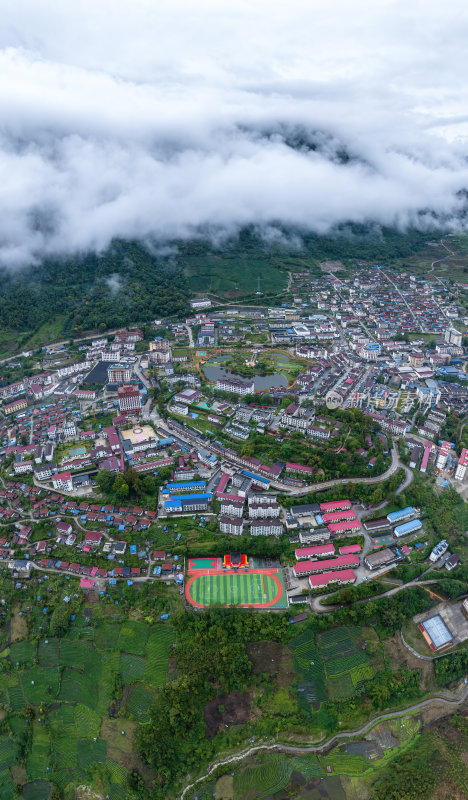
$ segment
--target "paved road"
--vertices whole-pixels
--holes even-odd
[[[209,777],[217,768],[243,760],[254,753],[261,751],[271,751],[302,755],[312,753],[323,753],[327,751],[342,739],[359,736],[364,734],[381,721],[387,720],[391,718],[400,718],[436,703],[442,703],[452,707],[456,707],[464,703],[468,696],[468,686],[463,683],[457,688],[459,696],[452,699],[438,695],[419,702],[399,711],[387,712],[374,717],[358,729],[353,731],[339,732],[321,744],[301,746],[285,745],[277,743],[256,745],[239,752],[216,761],[212,764],[204,775],[185,787],[178,799],[183,800],[186,795],[196,784]]]
[[[186,328],[189,340],[189,345],[190,349],[195,347],[194,343],[192,329],[190,328],[192,327],[185,323],[184,327]]]
[[[385,472],[378,476],[367,478],[363,477],[338,479],[317,483],[301,487],[295,487],[277,480],[270,479],[270,484],[272,488],[294,497],[299,497],[315,491],[322,491],[340,485],[349,483],[370,485],[379,483],[384,481],[401,468],[405,470],[406,475],[405,480],[396,493],[402,492],[409,486],[413,479],[413,472],[400,461],[397,448],[394,444],[392,451],[392,462]],[[239,463],[230,459],[227,454],[218,452],[209,442],[203,442],[203,448],[211,452],[221,459],[230,463],[237,471],[240,467]],[[143,415],[152,420],[167,432],[169,437],[173,432],[168,426],[167,421],[160,417],[155,409],[151,412]],[[194,433],[185,428],[183,432],[177,429],[177,436],[182,440],[197,447],[201,447]]]
[[[353,605],[359,604],[383,598],[392,596],[403,589],[410,588],[414,586],[424,586],[438,583],[438,579],[432,579],[424,581],[416,579],[405,584],[399,584],[393,588],[380,594],[354,601]],[[338,590],[334,589],[333,591],[327,594],[311,598],[311,608],[317,613],[330,613],[338,608],[338,606],[329,606],[321,605],[321,601],[331,594],[333,594]],[[389,568],[386,566],[382,572],[371,575],[373,580],[377,579],[388,572]]]
[[[405,297],[400,290],[398,286],[389,276],[385,271],[379,268],[379,272],[384,275],[385,279],[392,285],[401,298],[405,304],[415,323],[418,327],[420,332],[425,332],[419,320],[414,313],[411,307]]]
[[[138,377],[149,392],[151,385],[147,378],[144,375],[141,369],[140,363],[140,359],[139,359],[135,362],[134,367],[135,371]]]

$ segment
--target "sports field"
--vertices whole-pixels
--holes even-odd
[[[216,569],[217,565],[217,558],[199,558],[197,559],[189,559],[188,566],[189,571],[196,570]]]
[[[216,604],[227,606],[242,606],[287,608],[287,599],[281,573],[272,569],[268,570],[254,570],[247,572],[237,573],[221,572],[191,576],[188,580],[186,586],[186,598],[193,605],[197,607],[205,607]]]

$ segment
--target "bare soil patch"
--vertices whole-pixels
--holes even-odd
[[[27,634],[27,623],[24,614],[21,617],[19,614],[19,610],[17,606],[15,606],[12,611],[10,627],[10,643],[14,643],[22,640],[26,638]]]
[[[385,652],[392,668],[396,669],[403,663],[412,669],[418,669],[421,675],[420,682],[420,688],[425,691],[433,691],[436,687],[433,663],[432,661],[426,661],[415,656],[402,644],[399,631],[392,637],[386,640],[384,643]]]
[[[440,725],[439,721],[444,717],[450,716],[454,713],[452,708],[446,704],[438,702],[435,702],[428,706],[422,709],[420,713],[421,720],[423,727],[432,727],[440,729]],[[438,722],[438,726],[432,726],[433,722]]]
[[[250,693],[233,692],[227,695],[220,695],[216,697],[206,705],[203,710],[206,728],[206,734],[207,738],[213,738],[219,731],[224,730],[226,726],[244,724],[250,720],[251,698]]]
[[[233,800],[234,796],[233,776],[229,775],[222,775],[216,783],[216,796],[217,800]]]
[[[288,687],[296,677],[291,651],[287,646],[271,641],[260,641],[246,644],[247,653],[252,663],[252,670],[254,674],[258,675],[263,673],[268,675],[275,676],[277,687]]]
[[[338,260],[333,261],[329,260],[330,261],[321,262],[320,267],[323,272],[335,272],[343,270],[344,266],[342,262]]]

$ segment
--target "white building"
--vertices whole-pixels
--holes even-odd
[[[242,535],[243,531],[243,519],[238,517],[220,516],[219,519],[219,526],[222,533],[237,535]]]
[[[217,379],[216,388],[219,390],[236,394],[243,396],[254,392],[254,381],[243,381],[236,379],[231,379],[226,377],[222,377]]]
[[[141,396],[138,388],[131,386],[123,386],[118,388],[118,395],[119,411],[140,411],[141,407]]]
[[[234,500],[223,499],[221,502],[221,514],[225,516],[233,517],[237,517],[239,518],[243,516],[243,502]]]
[[[450,450],[450,443],[446,441],[443,441],[437,458],[436,467],[437,469],[442,470],[445,468],[448,458]]]
[[[463,481],[465,476],[466,471],[468,464],[468,450],[465,448],[463,448],[461,454],[456,470],[455,475],[455,479],[459,481]]]
[[[72,480],[70,471],[57,474],[51,476],[52,484],[54,488],[59,490],[66,491],[71,491],[73,487]]]
[[[462,333],[451,326],[450,328],[446,329],[444,336],[445,342],[452,344],[458,347],[462,347]]]
[[[283,526],[279,519],[273,518],[268,518],[266,519],[259,519],[253,520],[251,525],[250,530],[252,536],[280,536],[283,531]]]
[[[200,310],[202,309],[211,307],[212,304],[210,299],[206,298],[201,298],[199,299],[195,299],[190,301],[190,304],[193,310]]]
[[[279,518],[281,508],[278,503],[273,504],[263,503],[260,501],[249,505],[249,518],[254,519],[275,518]]]

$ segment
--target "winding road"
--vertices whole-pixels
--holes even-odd
[[[418,581],[418,579],[413,579],[415,580],[400,584],[389,590],[380,594],[354,601],[352,606],[394,595],[403,589],[410,588],[416,586],[422,586],[422,587],[438,583],[438,579],[432,579],[424,581]],[[320,603],[320,601],[325,599],[328,596],[335,593],[337,589],[335,589],[327,595],[322,595],[311,598],[311,607],[315,613],[330,613],[338,608],[338,605],[331,606],[327,606]],[[378,580],[380,576],[382,578],[384,573],[379,575],[375,575],[374,580]],[[389,571],[387,567],[385,571]]]
[[[437,695],[398,711],[383,713],[373,718],[358,729],[351,731],[341,731],[321,744],[315,745],[296,746],[279,744],[262,744],[253,746],[237,753],[218,760],[212,763],[206,773],[195,781],[185,787],[178,799],[183,800],[188,792],[196,785],[210,776],[219,768],[243,760],[256,752],[263,751],[272,751],[300,755],[315,753],[324,753],[341,740],[362,735],[380,722],[395,718],[400,718],[436,703],[442,703],[452,707],[456,707],[464,703],[468,696],[468,685],[462,683],[459,687],[459,696],[452,699]]]

